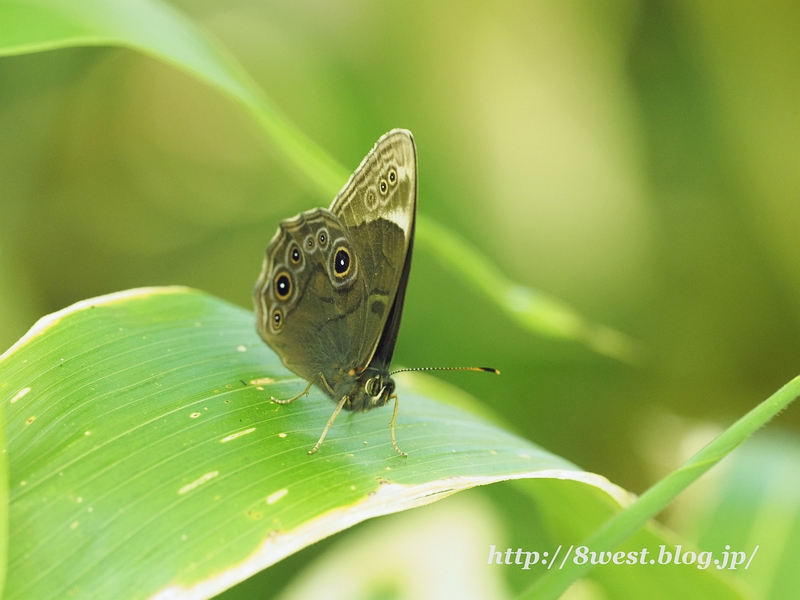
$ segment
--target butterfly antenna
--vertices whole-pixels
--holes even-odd
[[[490,372],[499,375],[500,371],[497,369],[489,367],[419,367],[415,368],[409,368],[399,369],[391,372],[389,375],[393,375],[397,373],[413,371],[454,370],[464,370],[469,371]]]

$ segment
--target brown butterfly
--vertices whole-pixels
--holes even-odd
[[[396,343],[411,264],[417,201],[417,163],[414,139],[408,130],[395,129],[382,136],[327,209],[317,208],[282,221],[266,252],[262,272],[255,286],[254,295],[258,331],[266,343],[279,355],[285,367],[309,381],[303,392],[288,400],[271,399],[285,405],[308,393],[314,384],[337,404],[311,454],[320,447],[332,423],[342,409],[357,412],[367,411],[396,400],[390,425],[392,444],[399,455],[406,456],[396,445],[394,426],[399,405],[389,367]],[[465,369],[497,372],[495,369],[478,367]]]
[[[277,402],[288,403],[307,393],[311,385],[316,385],[338,404],[311,454],[319,448],[331,424],[342,409],[358,412],[385,405],[391,398],[396,400],[390,428],[394,449],[403,456],[396,444],[394,426],[398,408],[395,384],[388,371],[396,342],[411,263],[417,198],[417,166],[415,145],[410,131],[396,129],[382,136],[334,200],[330,209],[317,208],[282,221],[266,252],[263,268],[254,292],[258,332],[280,357],[285,366],[310,382],[300,396]]]

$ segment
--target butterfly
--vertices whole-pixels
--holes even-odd
[[[274,401],[285,405],[306,394],[314,384],[337,404],[318,441],[308,454],[316,453],[340,410],[363,412],[395,401],[390,427],[393,447],[400,456],[408,456],[397,447],[395,434],[398,400],[389,368],[398,335],[411,264],[417,204],[417,156],[413,136],[408,130],[394,129],[381,137],[327,209],[316,208],[282,221],[266,250],[262,271],[253,291],[258,333],[289,369],[309,382],[304,391],[292,398]]]

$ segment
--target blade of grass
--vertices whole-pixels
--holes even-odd
[[[800,376],[794,378],[771,396],[749,412],[691,458],[681,467],[654,485],[627,508],[618,513],[582,543],[596,552],[613,550],[667,506],[680,492],[725,457],[757,430],[768,422],[800,395]],[[520,596],[519,600],[546,600],[559,598],[571,584],[591,570],[593,566],[588,562],[582,566],[569,561],[563,569],[550,571]]]
[[[155,0],[71,0],[5,0],[0,6],[0,56],[20,54],[73,46],[97,46],[110,45],[130,48],[174,66],[216,89],[244,108],[255,120],[289,167],[320,197],[321,203],[326,204],[348,179],[350,172],[292,124],[280,111],[230,53],[199,27],[171,6]],[[532,333],[560,339],[579,341],[600,354],[633,363],[640,352],[629,338],[607,327],[590,323],[569,306],[532,289],[514,284],[475,249],[444,227],[420,215],[417,226],[417,246],[427,248],[457,276],[496,303],[520,326]]]
[[[5,432],[4,423],[6,422],[5,417],[2,413],[4,407],[0,406],[0,416],[3,418],[0,421],[0,453],[0,598],[2,598],[6,579],[8,546],[8,462],[7,451],[5,443]]]

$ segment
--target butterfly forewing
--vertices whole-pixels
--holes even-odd
[[[343,270],[341,261],[336,264],[336,252],[355,255],[354,244],[338,218],[326,209],[318,208],[281,222],[278,232],[268,247],[264,269],[256,287],[256,305],[259,331],[262,337],[279,355],[287,368],[309,380],[323,373],[330,381],[338,368],[351,363],[358,357],[358,341],[365,311],[366,285],[357,260],[350,260]]]
[[[382,351],[388,365],[394,346],[405,290],[405,281],[400,282],[410,263],[417,196],[417,174],[416,151],[413,138],[407,130],[394,130],[382,136],[332,203],[330,210],[346,225],[355,245],[361,268],[365,273],[367,291],[364,329],[358,353],[358,365],[364,367],[371,361],[378,345],[391,347]],[[394,330],[387,338],[388,329]]]

